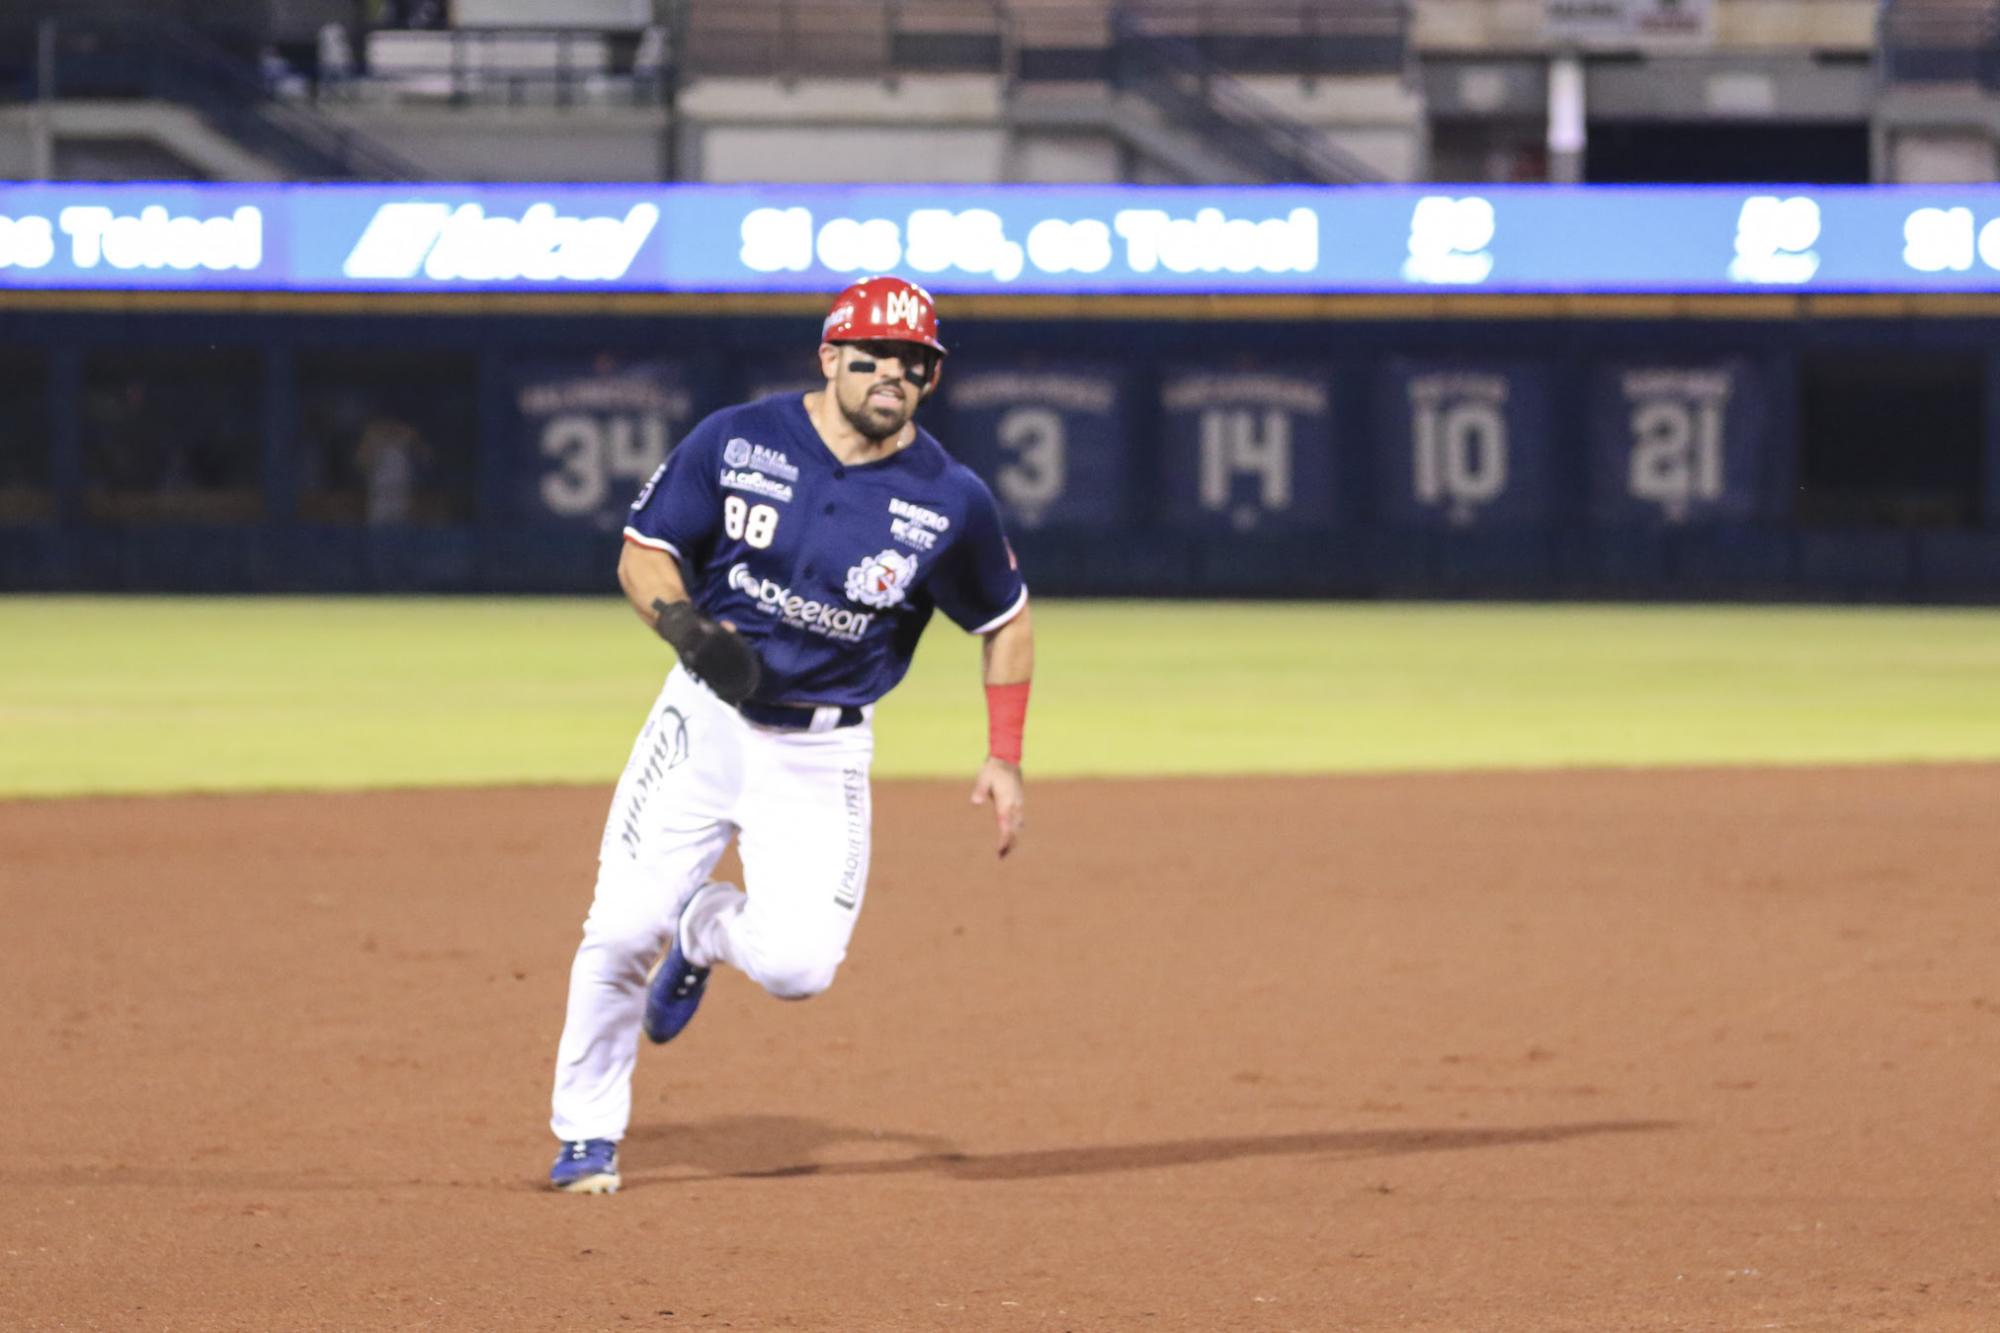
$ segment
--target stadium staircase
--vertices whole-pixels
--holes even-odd
[[[1160,123],[1192,136],[1205,153],[1222,158],[1222,170],[1199,167],[1187,174],[1190,179],[1212,181],[1247,177],[1256,181],[1349,184],[1379,179],[1374,170],[1337,148],[1323,132],[1281,111],[1206,55],[1197,39],[1151,31],[1140,18],[1122,18],[1113,50],[1115,87],[1141,98],[1157,114]],[[1126,134],[1133,136],[1137,125],[1127,123]]]

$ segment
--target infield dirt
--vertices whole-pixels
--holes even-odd
[[[874,876],[849,963],[826,996],[785,1006],[724,971],[686,1036],[642,1055],[621,1195],[580,1199],[546,1192],[548,1078],[608,788],[0,803],[0,950],[7,1070],[0,1084],[0,1329],[607,1329],[1990,1330],[2000,1327],[2000,767],[1036,783],[1024,852],[1001,865],[963,784],[879,785]]]

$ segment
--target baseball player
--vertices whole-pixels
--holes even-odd
[[[1026,590],[989,490],[912,419],[937,386],[943,355],[932,296],[902,279],[876,276],[852,285],[833,301],[818,351],[823,389],[763,398],[710,415],[681,442],[633,503],[617,574],[635,610],[678,654],[616,789],[600,849],[597,883],[573,969],[554,1082],[551,1127],[562,1145],[549,1174],[552,1187],[577,1193],[615,1192],[640,1031],[657,1044],[671,1040],[694,1015],[713,965],[735,966],[779,999],[805,999],[826,989],[844,957],[865,893],[870,854],[871,717],[876,701],[901,681],[934,608],[982,639],[990,750],[973,785],[972,801],[992,804],[1003,858],[1021,833],[1024,792],[1019,759],[1034,651]],[[709,877],[733,834],[747,880],[742,889]]]

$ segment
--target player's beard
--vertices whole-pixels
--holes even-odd
[[[914,415],[918,398],[908,386],[900,387],[901,399],[894,408],[871,401],[870,395],[878,385],[871,383],[862,389],[856,402],[851,405],[840,395],[836,394],[836,401],[844,417],[857,432],[870,441],[879,444],[894,437],[907,425]]]

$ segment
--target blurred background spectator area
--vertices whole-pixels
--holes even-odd
[[[2000,47],[1995,0],[165,0],[15,0],[0,23],[0,173],[51,178],[335,179],[1090,182],[1791,180],[1824,183],[1992,179]]]
[[[383,349],[315,346],[303,349],[296,360],[298,516],[308,523],[433,526],[466,521],[472,516],[473,449],[476,440],[477,362],[469,353],[408,348]]]
[[[83,460],[85,514],[92,520],[111,523],[155,522],[242,523],[261,518],[259,394],[245,391],[259,384],[260,366],[248,349],[115,344],[92,347],[83,358],[79,422]]]
[[[8,0],[0,9],[0,180],[1063,183],[1670,182],[1839,184],[1992,182],[2000,173],[2000,0]],[[1446,309],[1430,296],[1229,312],[1228,356],[1283,372],[1213,374],[1215,325],[1186,303],[1173,318],[994,298],[952,334],[961,351],[934,422],[995,484],[1041,583],[1061,591],[1986,597],[2000,589],[2000,327],[1990,295],[1786,305],[1759,295],[1572,307],[1566,296]],[[597,588],[628,498],[693,419],[723,401],[811,376],[796,311],[649,292],[583,308],[552,292],[478,306],[449,293],[198,293],[0,295],[0,587]],[[1463,488],[1506,487],[1507,504],[1428,510],[1392,486],[1438,449],[1447,410]],[[1664,480],[1709,489],[1707,508],[1625,491]],[[1620,468],[1665,441],[1687,465],[1670,477]]]
[[[42,349],[22,344],[0,344],[0,524],[48,521],[54,516],[49,438],[48,357]]]

